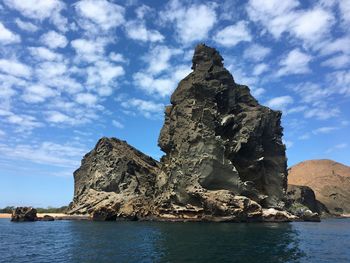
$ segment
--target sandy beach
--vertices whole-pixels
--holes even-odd
[[[46,215],[49,215],[55,218],[56,219],[73,220],[85,220],[89,218],[88,216],[80,215],[69,215],[62,213],[39,213],[36,215],[40,218],[41,218]],[[0,218],[6,218],[10,219],[11,218],[11,214],[7,213],[0,213]]]

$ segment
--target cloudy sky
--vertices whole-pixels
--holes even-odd
[[[201,42],[216,47],[225,59],[224,63],[233,75],[236,82],[248,85],[261,104],[283,111],[284,138],[290,166],[305,159],[329,158],[349,165],[350,127],[350,0],[305,0],[194,1],[89,0],[75,1],[47,0],[0,0],[0,206],[11,205],[55,206],[67,204],[72,199],[73,189],[72,172],[79,166],[82,156],[92,148],[101,136],[113,136],[125,140],[130,144],[157,159],[163,155],[157,146],[157,140],[163,119],[163,110],[178,82],[189,73],[194,46]]]

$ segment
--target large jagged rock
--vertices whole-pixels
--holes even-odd
[[[113,138],[102,138],[98,142],[93,150],[84,156],[81,166],[74,174],[75,185],[74,194],[74,200],[69,209],[71,214],[91,214],[94,219],[99,220],[113,220],[119,217],[132,219],[136,217],[143,217],[147,216],[150,210],[150,204],[154,196],[156,175],[161,174],[160,166],[158,162],[140,152],[123,141]]]
[[[268,215],[268,219],[289,220],[289,213],[282,211],[276,212],[284,208],[285,192],[287,185],[287,177],[285,147],[282,142],[282,128],[280,124],[281,113],[260,105],[252,96],[247,86],[236,84],[232,76],[223,66],[223,59],[215,49],[202,44],[196,47],[193,59],[193,72],[182,80],[171,97],[171,105],[165,108],[165,122],[159,137],[158,144],[165,154],[159,163],[120,140],[114,139],[102,138],[93,150],[84,157],[81,167],[74,173],[75,183],[75,193],[74,200],[70,207],[70,213],[90,214],[95,220],[113,220],[117,218],[137,219],[235,221],[262,221],[267,209],[274,208]]]
[[[165,114],[165,122],[160,134],[158,142],[160,147],[166,154],[161,160],[166,177],[163,180],[164,184],[159,186],[170,196],[164,197],[175,203],[184,205],[193,201],[189,188],[212,190],[229,190],[235,195],[244,195],[266,207],[283,207],[284,192],[287,186],[287,171],[285,151],[285,147],[282,141],[282,128],[280,124],[281,112],[272,110],[259,104],[251,95],[248,87],[236,84],[232,76],[223,66],[223,59],[216,50],[204,45],[197,45],[193,59],[193,72],[180,82],[177,88],[171,97],[171,106],[166,107]]]

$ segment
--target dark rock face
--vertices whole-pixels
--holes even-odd
[[[123,141],[113,138],[102,138],[98,142],[93,150],[84,156],[81,167],[74,174],[75,183],[74,200],[70,207],[70,213],[87,214],[91,214],[94,219],[99,220],[114,220],[118,217],[133,218],[137,216],[143,217],[147,216],[150,210],[150,204],[154,195],[156,178],[161,172],[159,163],[135,149]]]
[[[299,209],[303,209],[307,208],[308,209],[314,213],[318,213],[320,215],[325,215],[329,214],[329,212],[325,205],[316,199],[314,191],[309,187],[305,186],[301,186],[288,184],[287,196],[290,202],[289,201],[289,206],[297,210],[299,205]]]
[[[102,138],[93,150],[84,157],[81,167],[74,173],[75,185],[75,193],[73,202],[70,207],[70,213],[90,214],[94,220],[114,220],[118,218],[135,219],[192,220],[229,221],[255,221],[262,220],[265,208],[272,208],[264,214],[272,218],[283,218],[288,221],[294,217],[286,212],[279,212],[284,206],[287,177],[285,147],[282,142],[282,128],[280,124],[281,113],[260,105],[251,95],[248,87],[236,84],[232,76],[223,66],[223,59],[216,50],[203,44],[196,47],[193,59],[193,72],[181,81],[171,97],[171,105],[165,108],[165,121],[159,137],[158,144],[165,153],[160,162],[156,161],[133,148],[126,143],[114,138]]]
[[[297,216],[305,221],[314,221],[319,222],[321,216],[329,216],[329,212],[325,205],[316,199],[314,191],[310,187],[304,186],[293,185],[289,184],[287,192],[287,210],[293,214],[297,215]]]
[[[37,210],[31,207],[18,207],[14,210],[13,210],[11,218],[11,221],[16,222],[21,222],[36,221],[37,219]]]
[[[282,128],[280,124],[281,113],[260,105],[251,95],[248,87],[236,84],[232,76],[223,66],[220,54],[214,49],[201,44],[196,48],[193,60],[193,72],[179,83],[179,85],[171,97],[171,106],[166,107],[165,116],[165,122],[159,137],[159,145],[166,154],[161,160],[166,176],[164,190],[177,193],[174,202],[186,204],[191,201],[190,188],[213,190],[227,189],[236,195],[244,195],[261,204],[265,207],[284,207],[282,202],[287,184],[287,177],[285,147],[282,142]]]

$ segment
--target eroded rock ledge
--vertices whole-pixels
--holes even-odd
[[[75,184],[74,200],[70,206],[70,214],[89,214],[94,220],[115,220],[119,219],[160,220],[225,221],[245,222],[254,221],[291,221],[299,218],[285,211],[287,180],[287,171],[285,147],[282,141],[281,112],[272,110],[259,104],[251,94],[247,86],[236,84],[232,76],[223,66],[223,57],[214,49],[202,44],[196,47],[193,58],[193,72],[182,80],[171,97],[171,104],[165,108],[165,121],[159,137],[158,144],[165,153],[159,163],[122,141],[114,138],[101,138],[94,149],[83,158],[81,166],[74,174]]]

